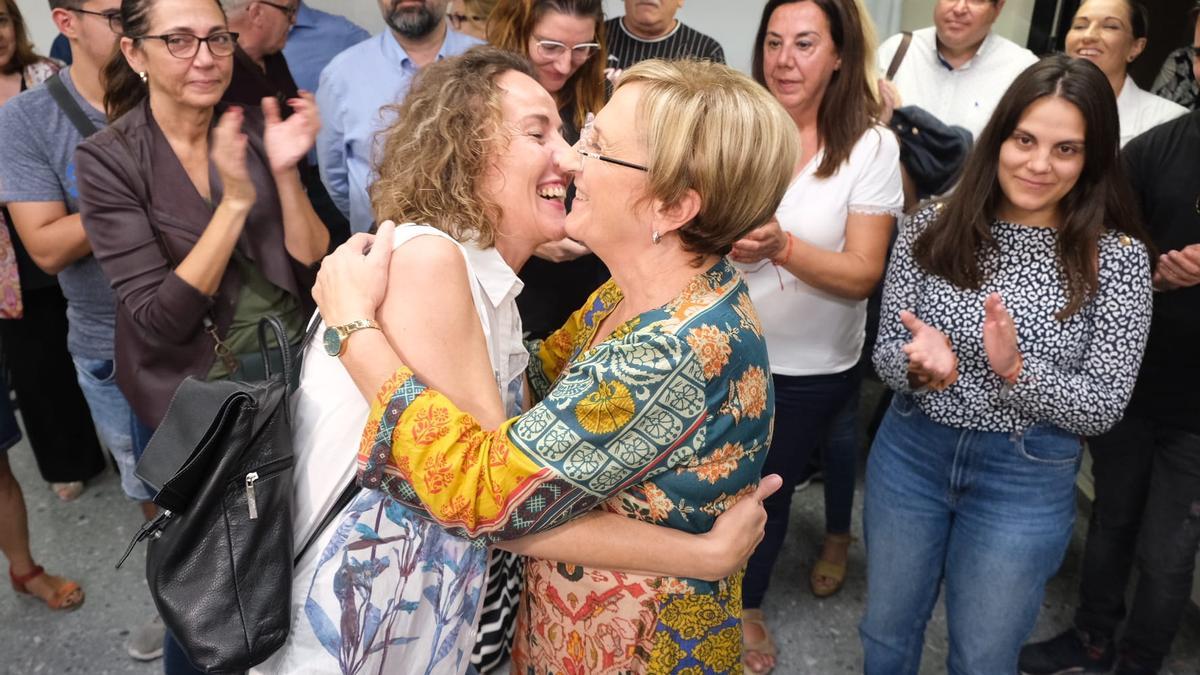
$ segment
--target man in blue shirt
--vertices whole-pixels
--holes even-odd
[[[425,0],[420,5],[402,4],[393,0],[377,0],[389,29],[344,51],[333,59],[321,74],[316,100],[322,112],[322,128],[316,142],[321,176],[335,204],[349,219],[352,232],[368,231],[374,220],[367,190],[374,178],[375,135],[390,123],[391,117],[381,108],[402,102],[413,78],[421,68],[434,61],[460,54],[481,42],[449,29],[444,19],[448,0]]]
[[[369,32],[342,16],[314,9],[301,2],[299,6],[283,52],[293,78],[300,89],[316,93],[318,89],[320,73],[336,55],[352,46],[370,38]]]

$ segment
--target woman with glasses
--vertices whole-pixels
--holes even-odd
[[[897,140],[877,122],[881,106],[874,92],[874,29],[857,0],[771,0],[763,9],[753,62],[753,75],[788,111],[803,152],[786,195],[771,221],[734,246],[732,257],[743,270],[768,340],[778,412],[765,472],[782,474],[785,486],[767,501],[768,523],[764,539],[750,560],[744,585],[746,661],[748,671],[761,674],[775,667],[776,649],[766,626],[762,608],[773,567],[787,534],[792,494],[814,452],[827,440],[841,415],[856,416],[860,375],[858,364],[865,337],[866,301],[883,276],[887,246],[903,200]],[[851,542],[851,517],[855,489],[857,442],[827,442],[824,461],[825,537],[809,576],[812,593],[821,598],[837,593],[844,581]]]
[[[487,25],[488,19],[498,0],[451,0],[447,10],[447,17],[453,29],[457,31],[481,40],[486,40]]]
[[[708,582],[629,568],[628,555],[600,537],[594,543],[611,557],[609,565],[568,565],[543,548],[521,545],[531,536],[553,540],[566,520],[597,509],[689,533],[710,532],[716,518],[742,495],[753,493],[765,459],[774,405],[762,328],[741,276],[724,257],[734,243],[773,214],[793,172],[800,145],[785,111],[757,83],[725,66],[707,62],[650,60],[625,71],[609,104],[587,125],[580,141],[575,207],[566,217],[564,230],[596,252],[614,273],[562,327],[538,345],[527,373],[537,404],[524,414],[498,424],[475,417],[401,364],[401,358],[377,340],[368,359],[343,359],[343,364],[373,403],[359,455],[361,482],[459,535],[504,545],[528,556],[512,671],[522,673],[727,673],[739,668],[741,653],[741,571]],[[317,292],[323,314],[372,318],[374,289],[388,282],[385,274],[349,275],[361,262],[361,252],[339,250],[324,261]]]
[[[1150,12],[1140,0],[1086,0],[1077,9],[1066,37],[1066,54],[1091,61],[1099,67],[1109,82],[1116,97],[1120,124],[1120,143],[1122,147],[1135,137],[1151,128],[1185,114],[1188,109],[1176,103],[1142,90],[1128,73],[1128,68],[1146,48]]]
[[[275,314],[298,340],[313,306],[310,293],[317,263],[326,252],[329,236],[304,195],[296,165],[312,145],[320,122],[311,95],[289,101],[294,113],[284,122],[275,99],[264,99],[262,110],[230,108],[218,104],[230,81],[237,36],[228,30],[225,16],[217,0],[124,0],[120,8],[124,31],[119,50],[105,68],[105,106],[112,123],[80,146],[77,157],[81,215],[93,252],[118,296],[115,342],[116,378],[140,422],[134,428],[135,448],[140,451],[163,416],[176,387],[188,374],[203,379],[234,377],[251,380],[264,376],[255,327],[263,314]],[[189,672],[190,666],[170,639],[164,656],[167,672]]]
[[[569,143],[574,144],[588,112],[595,112],[604,105],[606,87],[604,72],[606,57],[602,0],[500,0],[489,18],[488,40],[493,45],[528,57],[535,67],[536,79],[555,99],[564,126],[563,135]],[[525,330],[533,337],[544,337],[559,326],[608,275],[602,263],[581,244],[568,238],[542,246],[521,272],[525,288],[518,301]],[[568,195],[567,208],[571,208],[573,195]]]

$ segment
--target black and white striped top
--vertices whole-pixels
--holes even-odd
[[[621,16],[607,21],[605,26],[608,54],[608,67],[612,69],[623,70],[641,61],[655,58],[668,59],[680,59],[691,58],[706,59],[725,64],[723,48],[716,40],[677,21],[675,29],[665,36],[652,40],[643,40],[629,33],[623,25]]]

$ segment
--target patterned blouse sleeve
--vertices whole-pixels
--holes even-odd
[[[372,407],[359,452],[360,484],[369,489],[378,489],[456,534],[489,542],[514,538],[549,529],[595,507],[607,498],[679,464],[689,443],[706,423],[705,384],[701,363],[686,342],[673,335],[636,331],[622,338],[610,339],[570,365],[548,396],[529,411],[489,433],[441,394],[424,386],[404,367],[384,386]]]
[[[916,311],[920,279],[923,274],[913,257],[912,251],[915,240],[935,213],[935,207],[928,207],[905,220],[900,227],[897,239],[893,247],[886,275],[881,307],[878,334],[873,354],[873,364],[881,379],[893,390],[899,392],[910,391],[907,375],[908,371],[908,358],[901,348],[911,340],[910,332],[902,325],[899,316],[901,310]]]
[[[1092,338],[1077,369],[1068,370],[1032,355],[1022,348],[1024,365],[1015,385],[1001,389],[1001,396],[1011,405],[1027,415],[1054,424],[1074,433],[1091,436],[1105,432],[1119,421],[1128,403],[1136,380],[1149,331],[1153,299],[1149,258],[1146,248],[1140,241],[1117,245],[1115,237],[1108,237],[1108,252],[1103,239],[1098,292],[1091,309]]]
[[[531,357],[527,373],[534,401],[541,400],[548,395],[555,382],[573,353],[575,343],[581,331],[584,308],[573,313],[562,327],[544,339],[530,342],[528,346]]]

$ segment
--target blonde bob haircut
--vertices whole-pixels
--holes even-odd
[[[677,61],[646,60],[624,71],[614,90],[636,84],[643,86],[636,113],[649,156],[647,197],[673,205],[691,189],[701,198],[697,217],[678,231],[685,250],[701,255],[727,254],[735,242],[773,216],[790,182],[801,150],[793,121],[773,96],[753,80],[727,66],[706,61]]]
[[[503,91],[496,81],[502,75],[513,70],[535,79],[532,65],[521,56],[493,47],[479,46],[457,57],[438,61],[423,68],[402,104],[385,108],[385,113],[395,113],[395,121],[382,133],[376,165],[378,178],[369,189],[376,224],[384,221],[425,223],[445,232],[459,241],[472,241],[484,249],[494,245],[496,234],[495,225],[502,217],[501,207],[484,199],[478,192],[482,177],[504,142],[502,102]]]

